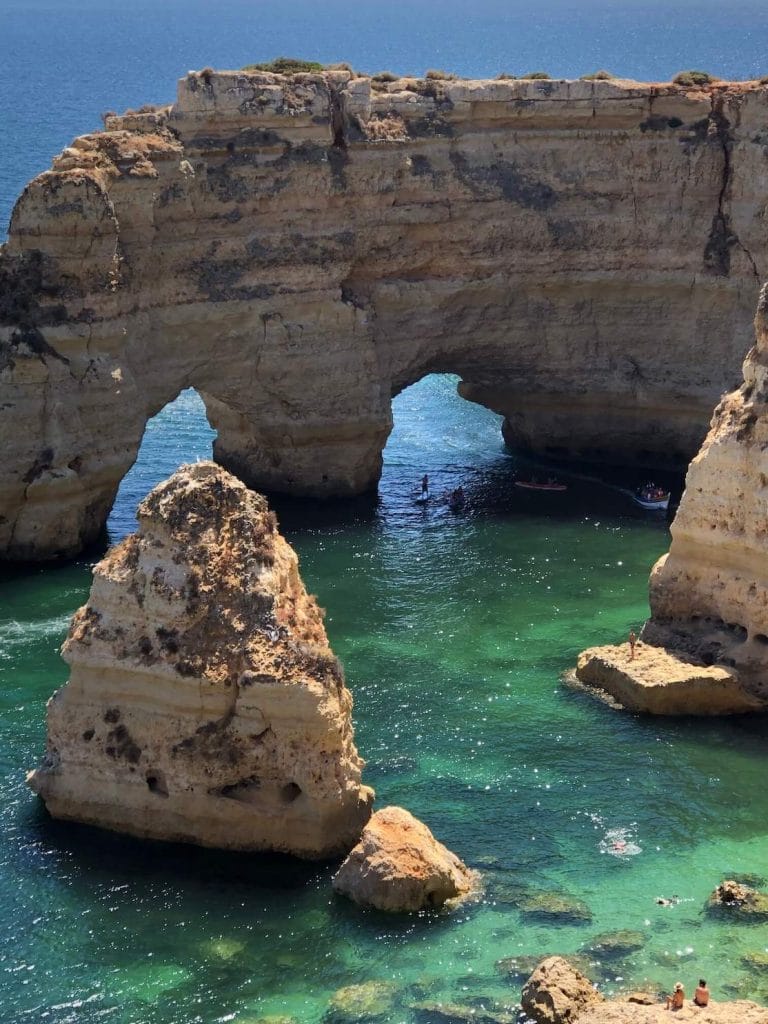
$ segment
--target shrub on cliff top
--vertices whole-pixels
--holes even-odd
[[[697,70],[689,70],[678,73],[673,79],[673,83],[684,87],[699,86],[710,84],[715,81],[715,77],[708,72]]]
[[[250,71],[261,71],[287,75],[305,72],[320,72],[324,70],[324,66],[318,62],[280,56],[271,61],[247,65],[241,70]]]
[[[382,71],[371,76],[373,82],[386,83],[390,83],[398,80],[399,76],[389,71]]]
[[[759,84],[762,85],[768,85],[768,76],[764,76],[759,79]]]
[[[585,81],[602,80],[610,80],[617,77],[607,70],[599,70],[595,72],[581,76],[581,80]]]
[[[509,73],[503,72],[496,76],[496,80],[499,81],[512,80],[516,80],[517,76]]]
[[[426,71],[425,78],[428,80],[456,80],[457,76],[456,74],[447,72],[439,69],[431,69]]]
[[[546,80],[550,80],[551,76],[547,72],[541,71],[535,71],[520,75],[521,79]]]

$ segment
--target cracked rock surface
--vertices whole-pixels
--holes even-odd
[[[49,700],[47,754],[27,779],[54,817],[79,821],[138,836],[240,850],[275,850],[313,859],[346,853],[357,841],[370,813],[373,792],[361,782],[362,762],[353,743],[350,696],[340,666],[328,644],[319,607],[302,585],[296,555],[280,534],[265,500],[212,462],[185,466],[151,492],[138,508],[139,530],[112,548],[96,567],[89,602],[75,614],[62,652],[71,669],[69,681]]]
[[[717,714],[768,709],[768,286],[763,286],[755,319],[755,344],[743,362],[743,386],[723,397],[716,409],[708,436],[689,468],[681,504],[671,528],[672,540],[669,552],[656,563],[650,578],[651,619],[645,624],[635,660],[630,661],[628,646],[591,648],[580,656],[577,675],[583,682],[603,689],[628,707],[663,714]]]
[[[768,88],[755,83],[719,83],[703,88],[625,81],[492,81],[400,79],[389,83],[342,71],[287,76],[255,71],[205,72],[184,76],[173,106],[106,118],[105,130],[79,137],[27,186],[15,205],[6,246],[0,246],[0,437],[0,558],[41,559],[74,554],[99,534],[122,478],[135,460],[147,420],[187,387],[197,387],[217,436],[213,457],[251,486],[296,494],[351,495],[376,487],[392,419],[391,398],[429,372],[455,372],[462,395],[504,415],[504,433],[511,445],[564,458],[682,467],[698,449],[718,396],[736,384],[760,281],[767,273],[764,212],[768,174]]]

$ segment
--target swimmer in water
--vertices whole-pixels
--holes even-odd
[[[612,843],[612,849],[619,851],[621,851],[625,849],[627,845],[626,841],[622,840],[617,840]]]

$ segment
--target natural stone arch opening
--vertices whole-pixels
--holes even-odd
[[[107,531],[112,542],[136,529],[135,513],[139,503],[156,485],[176,471],[181,464],[211,458],[216,432],[211,425],[203,398],[197,390],[190,387],[182,390],[156,413],[148,418],[132,464],[120,481],[107,524]]]
[[[682,467],[699,447],[712,408],[722,391],[733,386],[747,342],[765,251],[762,138],[768,89],[719,83],[701,90],[627,82],[441,81],[376,83],[343,70],[304,75],[208,71],[181,79],[173,106],[107,119],[106,130],[79,138],[25,189],[14,208],[7,245],[0,247],[0,427],[14,442],[0,460],[0,554],[20,560],[74,554],[99,533],[148,420],[185,386],[199,389],[218,435],[213,457],[248,484],[262,490],[319,496],[356,495],[375,488],[391,423],[390,396],[428,371],[451,370],[463,375],[462,395],[507,417],[506,436],[513,445],[550,454],[640,462],[667,457]]]

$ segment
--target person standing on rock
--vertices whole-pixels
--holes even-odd
[[[429,479],[427,474],[425,473],[421,481],[421,496],[423,500],[429,497]]]
[[[630,651],[630,660],[634,660],[635,656],[635,648],[637,640],[637,637],[633,629],[631,629],[629,635],[628,640]]]

